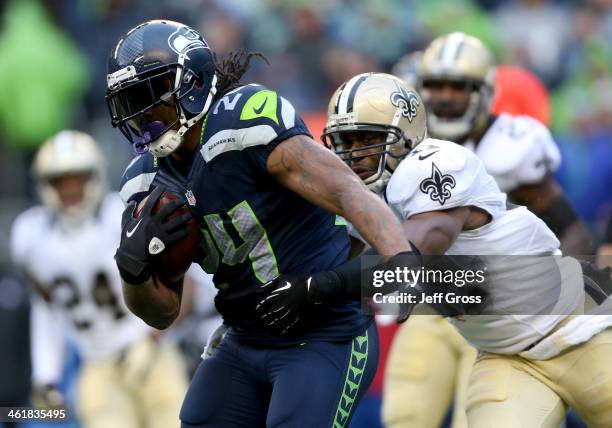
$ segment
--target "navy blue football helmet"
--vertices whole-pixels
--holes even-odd
[[[148,149],[156,156],[161,157],[169,155],[181,145],[185,133],[208,112],[216,91],[217,80],[213,55],[207,43],[199,33],[184,24],[166,20],[153,20],[141,24],[128,31],[117,43],[111,52],[108,61],[106,100],[114,127],[118,127],[133,145],[135,152],[141,154]],[[167,124],[160,121],[147,122],[145,113],[161,105],[176,108],[176,119]]]

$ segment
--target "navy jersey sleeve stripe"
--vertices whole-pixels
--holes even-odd
[[[146,196],[157,172],[157,166],[154,157],[149,153],[137,157],[128,165],[122,177],[120,188],[120,195],[125,205],[133,200],[140,201]]]
[[[206,162],[212,162],[218,156],[238,152],[250,159],[255,167],[255,172],[259,174],[267,173],[266,163],[268,155],[280,143],[296,135],[305,135],[312,138],[310,133],[290,102],[273,91],[261,85],[248,85],[229,93],[216,103],[206,125],[204,139],[200,152]]]

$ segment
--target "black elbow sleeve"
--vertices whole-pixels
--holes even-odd
[[[548,207],[539,214],[539,216],[553,232],[559,238],[566,228],[579,220],[578,216],[571,203],[564,195],[560,195],[552,201]]]

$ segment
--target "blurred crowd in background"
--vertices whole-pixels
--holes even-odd
[[[132,152],[118,132],[110,127],[104,97],[107,53],[121,32],[144,20],[162,17],[182,21],[201,31],[220,58],[232,50],[243,48],[264,53],[270,64],[257,59],[245,80],[265,84],[292,101],[302,113],[324,112],[333,88],[351,76],[364,71],[389,71],[401,55],[423,48],[434,36],[458,30],[481,38],[493,51],[499,64],[520,64],[537,74],[549,90],[552,104],[551,127],[565,159],[558,177],[580,214],[599,237],[611,209],[612,165],[612,0],[456,0],[451,2],[442,0],[187,0],[179,1],[109,0],[1,0],[0,5],[0,148],[0,192],[3,207],[0,211],[0,260],[6,258],[5,235],[13,216],[33,200],[29,166],[32,154],[47,136],[66,127],[92,132],[110,156],[110,181],[115,186]]]
[[[111,127],[104,95],[106,80],[106,58],[120,33],[147,19],[164,18],[185,22],[202,33],[220,59],[238,48],[262,53],[270,64],[255,57],[244,82],[259,82],[287,97],[305,117],[317,139],[331,93],[340,83],[360,72],[389,71],[402,56],[425,47],[435,36],[459,30],[478,37],[493,51],[499,64],[515,64],[529,69],[542,80],[551,97],[550,126],[564,159],[557,177],[579,214],[589,226],[597,243],[602,239],[612,208],[612,0],[180,0],[0,0],[0,223],[0,265],[8,260],[9,227],[15,216],[36,201],[30,166],[34,153],[47,137],[67,127],[92,133],[107,155],[110,184],[115,188],[133,153],[122,134]],[[0,306],[18,301],[21,290],[5,281]],[[0,364],[8,374],[27,369],[14,357]],[[22,333],[4,329],[1,343],[23,342]],[[194,337],[198,354],[205,337]],[[201,298],[201,302],[212,300],[208,295]]]

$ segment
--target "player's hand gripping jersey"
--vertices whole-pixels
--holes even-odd
[[[428,139],[422,143],[402,161],[390,180],[386,193],[390,205],[404,220],[418,213],[443,210],[458,207],[477,207],[490,215],[491,221],[478,229],[461,232],[446,253],[453,255],[477,255],[532,256],[553,255],[558,251],[559,241],[540,219],[523,207],[506,209],[506,195],[500,191],[494,179],[488,174],[479,158],[462,146],[446,141]],[[497,353],[509,354],[518,352],[533,344],[547,333],[561,320],[576,308],[583,293],[582,275],[578,263],[566,258],[560,266],[550,262],[553,258],[519,257],[508,257],[507,262],[490,264],[488,272],[489,312],[508,315],[488,315],[468,316],[452,320],[455,326],[469,342],[479,349]],[[561,275],[550,275],[558,281],[541,280],[551,269],[558,270]]]
[[[536,120],[526,116],[511,116],[507,114],[501,114],[488,129],[475,148],[475,153],[482,161],[488,173],[493,176],[503,192],[508,192],[520,186],[538,183],[553,173],[559,168],[561,161],[560,152],[547,128]],[[465,145],[470,148],[471,143]]]
[[[123,303],[120,280],[113,257],[118,242],[122,204],[117,194],[108,194],[103,201],[97,215],[77,229],[62,227],[62,222],[46,207],[34,207],[21,214],[14,223],[12,234],[12,252],[14,261],[26,271],[40,289],[42,295],[48,298],[48,303],[35,298],[33,310],[34,335],[32,339],[34,363],[34,380],[41,383],[56,381],[62,369],[61,348],[63,342],[59,334],[63,329],[59,323],[65,324],[69,337],[76,345],[82,357],[89,360],[109,357],[147,335],[149,328],[139,319],[131,314]]]
[[[269,154],[276,146],[292,136],[309,133],[301,119],[287,100],[259,85],[250,84],[231,91],[212,105],[203,129],[200,148],[187,177],[183,176],[172,167],[171,158],[155,158],[148,153],[136,158],[128,167],[123,178],[121,195],[125,202],[143,199],[154,186],[163,186],[185,196],[188,205],[202,229],[205,257],[201,264],[205,271],[214,274],[214,283],[219,290],[215,305],[228,324],[234,327],[233,333],[261,343],[298,343],[307,338],[347,340],[364,331],[371,319],[360,314],[359,303],[346,303],[333,306],[319,305],[309,315],[306,334],[292,337],[281,337],[269,334],[259,326],[251,315],[261,294],[260,286],[283,273],[308,274],[332,268],[345,262],[348,254],[349,242],[346,227],[331,214],[311,204],[278,183],[268,174],[266,163]]]

